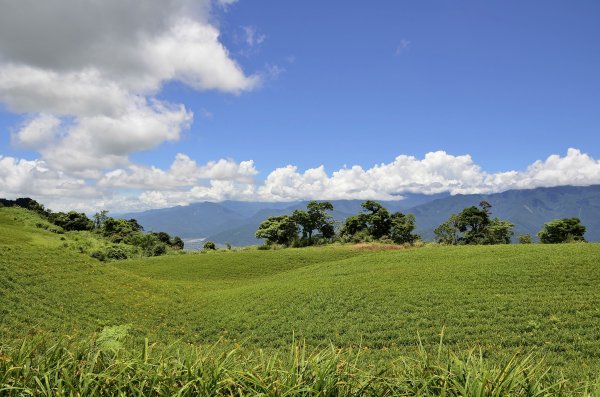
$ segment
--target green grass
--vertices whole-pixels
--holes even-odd
[[[600,244],[477,246],[446,247],[434,246],[394,251],[367,251],[341,246],[263,251],[215,252],[102,263],[80,253],[77,244],[94,238],[79,234],[56,234],[35,226],[39,218],[25,210],[0,207],[0,342],[8,348],[20,345],[21,340],[38,337],[59,341],[65,335],[84,339],[108,325],[131,324],[131,338],[167,345],[176,341],[202,346],[218,342],[232,348],[238,344],[248,351],[280,352],[293,344],[293,339],[305,341],[308,351],[318,351],[331,343],[335,348],[361,350],[361,366],[381,369],[400,356],[415,354],[420,336],[424,349],[435,349],[444,329],[444,349],[465,356],[474,348],[494,364],[518,352],[534,352],[556,376],[564,375],[572,382],[596,380],[600,372]]]

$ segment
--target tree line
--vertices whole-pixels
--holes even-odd
[[[62,212],[53,212],[31,198],[19,198],[15,200],[0,199],[0,207],[21,207],[35,212],[56,227],[51,230],[57,233],[62,233],[70,231],[88,231],[105,240],[110,244],[100,249],[92,251],[89,255],[100,260],[115,260],[126,259],[134,255],[151,256],[159,256],[167,253],[168,249],[180,250],[184,249],[184,241],[178,236],[171,237],[167,232],[145,232],[142,226],[134,219],[127,220],[108,216],[108,211],[104,210],[96,213],[91,220],[86,214],[74,211]]]
[[[368,200],[361,204],[362,209],[360,213],[349,217],[340,225],[336,225],[330,213],[333,209],[332,203],[327,201],[309,201],[306,210],[296,210],[290,215],[271,216],[263,221],[256,232],[256,237],[264,239],[267,247],[274,245],[280,245],[288,247],[298,247],[335,242],[353,243],[379,241],[383,243],[412,244],[421,239],[419,235],[413,233],[415,226],[415,215],[399,212],[391,213],[382,205],[376,201]],[[458,214],[453,214],[434,230],[436,243],[447,245],[477,245],[510,244],[514,234],[513,230],[514,226],[510,221],[491,216],[491,204],[483,200],[479,205],[465,208]],[[537,235],[541,243],[559,243],[585,241],[583,236],[586,229],[577,218],[564,218],[546,222]],[[520,235],[518,241],[523,244],[532,243],[531,235]]]

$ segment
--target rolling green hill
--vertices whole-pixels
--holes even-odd
[[[519,350],[534,350],[558,371],[574,379],[592,379],[600,374],[600,244],[477,246],[442,247],[438,246],[385,251],[373,246],[336,246],[268,251],[251,250],[198,253],[105,263],[101,263],[76,250],[77,233],[58,235],[36,226],[40,218],[24,209],[0,207],[0,344],[14,345],[33,335],[57,338],[63,335],[88,335],[108,325],[130,324],[135,337],[148,337],[151,342],[168,343],[177,340],[201,345],[221,341],[250,347],[277,350],[289,346],[293,338],[306,341],[308,346],[322,347],[329,343],[342,348],[361,346],[371,363],[383,362],[415,350],[419,335],[426,347],[435,349],[443,329],[445,348],[462,353],[476,347],[488,358],[505,357]]]

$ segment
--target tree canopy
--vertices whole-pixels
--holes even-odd
[[[586,228],[581,222],[579,218],[564,218],[562,219],[558,219],[545,223],[542,229],[538,233],[541,243],[549,244],[581,241],[585,241],[583,235],[585,234]]]
[[[482,201],[479,206],[480,208],[473,206],[465,208],[458,214],[452,214],[447,221],[438,226],[434,231],[438,243],[451,245],[460,244],[509,244],[513,233],[512,229],[514,226],[511,222],[497,218],[490,219],[492,205],[486,201]]]

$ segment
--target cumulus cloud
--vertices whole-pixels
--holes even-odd
[[[119,168],[106,173],[98,182],[98,186],[112,188],[125,188],[148,189],[156,191],[163,190],[170,190],[188,187],[192,188],[202,184],[204,180],[216,183],[223,181],[242,184],[254,184],[254,177],[257,173],[252,160],[238,163],[232,160],[223,159],[216,161],[211,161],[204,165],[200,166],[186,154],[178,153],[169,170],[164,170],[154,167],[148,167],[136,165],[131,165],[127,169]]]
[[[12,134],[12,141],[15,146],[26,149],[38,149],[48,144],[53,141],[58,132],[59,127],[61,123],[60,119],[52,115],[46,114],[41,114],[38,116],[27,120],[16,133]]]
[[[98,193],[95,187],[88,185],[84,180],[70,177],[66,175],[62,172],[50,169],[44,161],[40,160],[32,160],[32,161],[3,156],[0,155],[0,197],[18,197],[33,196],[44,199],[50,199],[54,197],[88,198],[93,197]]]
[[[422,160],[412,156],[400,155],[393,162],[375,165],[367,170],[358,165],[336,171],[329,176],[323,166],[298,172],[297,167],[289,165],[275,170],[268,175],[264,183],[257,191],[262,199],[273,200],[288,200],[318,198],[323,199],[392,199],[400,197],[404,193],[417,193],[432,194],[446,192],[453,194],[493,193],[512,189],[523,189],[567,185],[583,185],[600,184],[600,162],[576,149],[569,149],[566,156],[552,155],[545,160],[537,160],[524,171],[512,171],[497,173],[487,173],[478,165],[474,163],[470,155],[455,156],[442,151],[427,153]]]
[[[193,120],[193,114],[183,106],[156,100],[155,96],[165,82],[176,80],[198,90],[215,90],[236,94],[253,89],[260,83],[259,75],[246,75],[219,40],[219,30],[210,20],[210,0],[83,1],[63,0],[40,2],[32,0],[15,1],[0,0],[0,101],[10,111],[29,115],[32,120],[13,136],[13,143],[20,147],[37,149],[48,164],[60,170],[87,177],[98,176],[104,169],[128,164],[128,153],[152,148],[166,141],[176,141]],[[221,6],[233,1],[220,1]]]
[[[564,156],[552,155],[545,159],[536,161],[524,170],[488,173],[473,161],[470,155],[455,156],[442,151],[427,153],[422,159],[402,154],[389,163],[378,164],[366,169],[358,165],[327,173],[324,166],[309,169],[302,172],[292,165],[275,169],[261,182],[256,180],[258,172],[252,160],[237,162],[230,159],[221,159],[200,165],[186,154],[178,153],[168,169],[131,164],[104,173],[95,182],[73,177],[51,167],[43,160],[21,160],[10,157],[0,157],[0,196],[10,197],[29,196],[40,199],[51,208],[61,209],[72,208],[90,211],[106,208],[119,211],[127,211],[183,205],[201,201],[243,200],[286,201],[313,199],[402,199],[402,195],[408,193],[433,194],[443,192],[454,194],[491,193],[514,189],[524,189],[565,185],[584,185],[600,184],[600,161],[576,149],[569,149]]]

